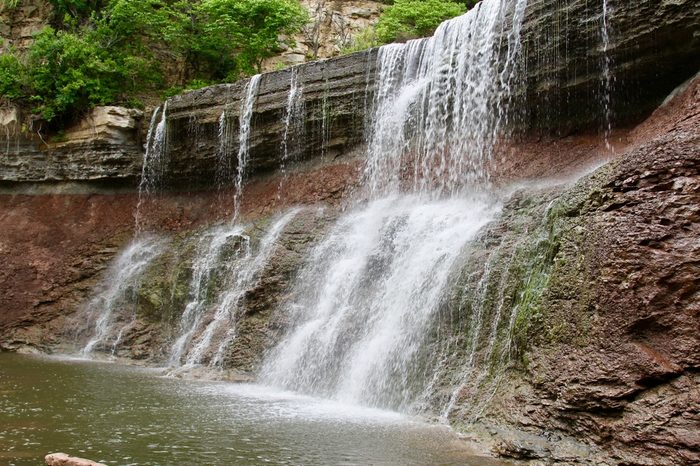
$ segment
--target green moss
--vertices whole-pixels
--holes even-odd
[[[188,285],[191,278],[191,266],[195,251],[193,242],[187,236],[178,236],[173,238],[167,248],[165,253],[154,259],[144,274],[138,291],[137,304],[137,315],[144,320],[150,322],[160,322],[168,325],[177,319],[183,310],[188,298]]]

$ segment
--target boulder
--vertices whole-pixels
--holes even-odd
[[[64,453],[54,453],[46,456],[45,459],[46,466],[107,466],[103,463],[100,463],[85,459],[77,457],[73,457],[68,455]]]

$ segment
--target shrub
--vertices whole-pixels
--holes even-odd
[[[197,52],[210,58],[227,57],[235,56],[237,67],[246,74],[260,71],[264,59],[272,56],[279,50],[279,35],[290,35],[298,31],[309,19],[307,11],[295,0],[204,0],[198,8],[198,17],[202,32],[196,36],[194,42]],[[225,71],[224,76],[231,73],[231,69]]]
[[[346,54],[365,50],[380,45],[376,31],[370,27],[362,30],[351,39],[349,45],[345,47],[341,50],[341,54]]]
[[[396,41],[402,41],[431,35],[441,22],[464,13],[466,9],[464,2],[460,3],[448,0],[397,0],[386,9],[381,16],[376,29],[378,39],[385,43]]]
[[[24,80],[26,79],[24,66],[15,52],[11,50],[0,55],[0,96],[9,100],[15,100],[21,98],[24,94],[23,88]]]
[[[29,92],[28,100],[34,105],[33,111],[47,121],[69,119],[75,114],[79,114],[96,105],[102,105],[118,101],[120,96],[134,85],[142,85],[145,75],[146,63],[134,57],[127,56],[105,48],[89,30],[76,33],[55,30],[49,27],[38,34],[28,52],[26,73]]]
[[[43,119],[60,124],[78,116],[93,106],[126,102],[147,90],[164,91],[162,57],[173,63],[188,63],[192,72],[178,79],[182,89],[239,77],[259,70],[264,59],[273,55],[279,47],[278,35],[291,35],[300,30],[309,17],[297,0],[50,0],[62,21],[55,21],[56,28],[47,28],[39,33],[23,58],[12,52],[0,55],[0,98],[30,104]]]

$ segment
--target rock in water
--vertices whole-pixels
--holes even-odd
[[[64,453],[54,453],[52,454],[48,454],[45,458],[45,462],[47,466],[107,466],[102,463],[98,463],[90,460],[77,457],[73,457],[68,455]]]

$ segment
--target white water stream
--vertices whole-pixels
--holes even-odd
[[[231,222],[235,224],[240,213],[243,187],[245,178],[247,165],[249,160],[249,151],[250,137],[252,126],[252,119],[254,107],[258,92],[261,75],[258,74],[250,78],[245,90],[245,98],[241,100],[241,104],[239,116],[239,134],[238,138],[239,146],[237,157],[234,202],[234,210]]]
[[[481,3],[463,16],[442,23],[433,37],[380,47],[377,56],[377,74],[364,175],[369,202],[359,204],[342,216],[311,254],[283,311],[290,314],[292,323],[283,341],[268,355],[261,374],[264,383],[355,404],[409,411],[414,410],[432,377],[437,363],[430,341],[437,313],[447,296],[463,259],[464,248],[499,211],[499,204],[482,193],[488,177],[488,165],[507,118],[513,82],[517,76],[521,26],[527,1],[494,0]],[[473,323],[495,333],[496,324],[484,325],[477,309]]]
[[[377,81],[372,98],[365,98],[371,113],[364,172],[366,198],[357,200],[314,247],[297,278],[289,299],[278,311],[288,313],[291,323],[279,344],[269,352],[261,371],[261,381],[275,386],[358,405],[413,411],[435,376],[436,353],[431,345],[437,314],[463,265],[465,248],[501,208],[488,194],[488,167],[496,144],[504,135],[512,97],[511,90],[518,77],[521,27],[528,0],[491,0],[477,5],[469,13],[441,24],[434,37],[381,47],[376,56]],[[284,229],[298,212],[294,209],[275,219],[258,243],[253,244],[238,223],[249,152],[253,111],[260,83],[259,74],[250,79],[241,98],[233,217],[229,224],[204,232],[198,241],[186,305],[170,353],[170,366],[225,366],[228,351],[234,338],[246,291],[253,287],[267,264]],[[282,138],[281,159],[283,170],[298,138],[296,128],[304,128],[303,89],[296,69],[292,69]],[[483,331],[492,352],[500,319],[513,320],[511,310],[501,309],[487,322],[479,306],[474,306],[471,318],[473,347]],[[146,160],[154,160],[167,144],[167,103],[149,141]],[[228,158],[231,135],[225,108],[219,120],[219,159]],[[110,324],[100,323],[90,350],[110,332]],[[148,192],[152,168],[144,168],[143,190]],[[212,283],[223,284],[223,291],[212,297]],[[474,361],[473,354],[462,375],[468,378]],[[457,395],[448,400],[447,415]],[[125,270],[136,267],[130,263],[118,267]],[[124,260],[139,262],[128,253]],[[137,278],[144,264],[131,274]],[[110,312],[104,314],[107,323],[111,322]]]
[[[119,345],[124,328],[130,325],[135,316],[133,312],[140,283],[141,276],[151,262],[163,252],[166,242],[160,238],[148,236],[142,236],[133,240],[128,247],[123,250],[109,268],[100,286],[86,306],[85,320],[81,323],[81,327],[86,326],[91,336],[81,351],[81,355],[88,355],[98,347],[104,347],[114,353]]]

